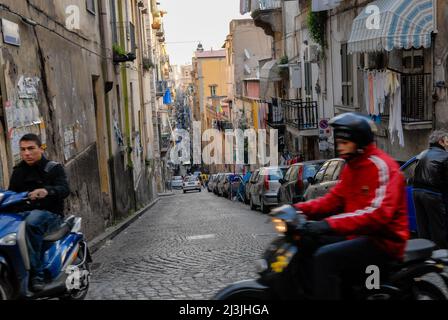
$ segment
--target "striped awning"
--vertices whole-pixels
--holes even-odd
[[[348,49],[349,53],[363,52],[391,51],[394,49],[427,48],[431,46],[431,35],[434,30],[434,9],[433,0],[378,0],[371,3],[363,9],[361,14],[354,20],[351,35],[348,44]]]

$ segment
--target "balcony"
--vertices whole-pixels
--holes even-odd
[[[299,130],[313,130],[318,129],[318,110],[316,101],[290,100],[282,100],[282,104],[284,109],[285,115],[286,124],[296,128]]]
[[[432,95],[432,79],[431,74],[401,74],[402,100],[402,113],[401,118],[404,129],[412,130],[417,129],[432,129],[433,111],[432,104],[433,106]],[[389,108],[386,108],[385,113],[381,114],[384,116],[390,116],[389,112]]]
[[[161,97],[165,95],[166,91],[166,90],[168,87],[167,81],[157,81],[156,84],[156,95],[157,97]]]
[[[251,2],[251,15],[253,19],[256,26],[262,28],[267,35],[274,36],[274,33],[282,32],[282,1],[278,0],[255,0]]]
[[[163,134],[160,140],[160,147],[161,153],[165,153],[169,151],[171,143],[171,136],[168,134]]]
[[[285,125],[284,118],[284,114],[283,109],[281,105],[275,105],[271,103],[268,104],[269,108],[269,112],[267,122],[270,127],[277,128]]]

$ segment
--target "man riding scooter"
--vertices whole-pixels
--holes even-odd
[[[403,259],[406,243],[409,237],[405,190],[405,182],[398,165],[392,158],[375,146],[374,142],[373,123],[363,116],[353,113],[347,113],[336,117],[329,122],[334,129],[334,134],[338,155],[348,162],[341,175],[340,182],[324,197],[314,200],[293,205],[297,210],[303,212],[310,220],[302,230],[302,234],[319,238],[328,235],[330,240],[311,245],[312,249],[307,251],[299,257],[299,273],[309,275],[301,279],[310,279],[311,283],[303,283],[312,289],[315,299],[335,300],[341,297],[340,287],[341,275],[353,270],[352,274],[365,274],[366,267],[370,265],[381,266],[390,261],[399,261]],[[309,276],[310,271],[313,276]]]
[[[64,169],[61,164],[47,160],[44,156],[44,151],[39,137],[33,134],[27,134],[20,139],[20,153],[22,160],[14,169],[13,173],[10,180],[9,190],[19,193],[22,192],[29,192],[30,203],[17,206],[13,210],[25,216],[26,225],[27,243],[30,257],[31,271],[30,289],[35,292],[41,291],[44,287],[43,256],[44,235],[57,229],[63,221],[64,199],[68,196],[70,192],[68,183]]]

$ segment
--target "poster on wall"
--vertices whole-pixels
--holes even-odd
[[[21,43],[20,40],[19,25],[10,21],[5,19],[1,19],[2,25],[3,41],[4,43],[9,44],[16,46],[20,46]]]

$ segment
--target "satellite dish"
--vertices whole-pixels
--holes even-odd
[[[247,59],[247,60],[251,58],[250,52],[246,49],[244,49],[245,58]]]
[[[250,75],[251,74],[251,70],[249,66],[245,64],[244,67],[245,73],[246,75]]]

